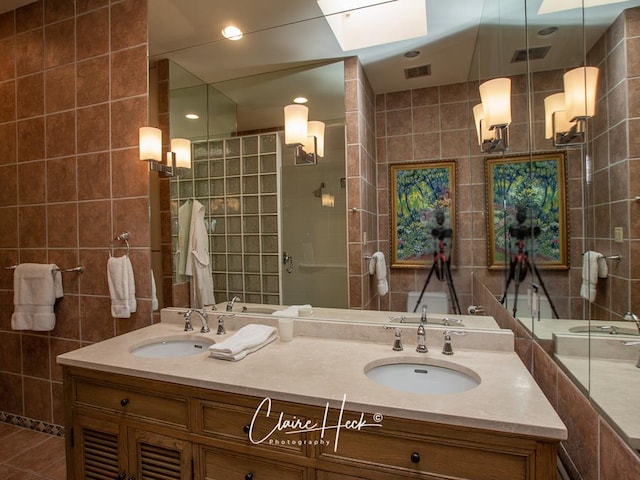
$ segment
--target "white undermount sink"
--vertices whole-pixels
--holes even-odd
[[[375,382],[393,389],[411,393],[434,394],[445,394],[458,393],[473,389],[480,384],[480,378],[476,373],[453,364],[439,365],[407,361],[399,362],[392,361],[388,363],[374,362],[365,367],[365,375]]]
[[[170,338],[155,339],[135,346],[131,348],[130,353],[135,356],[149,358],[168,358],[188,356],[204,353],[215,341],[199,337],[168,337]]]

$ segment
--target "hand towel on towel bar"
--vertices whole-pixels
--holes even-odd
[[[256,324],[250,324],[241,328],[235,333],[223,341],[209,347],[209,353],[212,358],[234,361],[238,361],[250,353],[254,352],[274,341],[277,337],[277,329],[271,326]]]
[[[131,262],[128,254],[120,257],[109,257],[107,265],[107,273],[108,283],[111,301],[111,313],[114,318],[130,318],[131,314],[137,311],[137,304],[135,296],[135,281]]]
[[[385,296],[388,292],[388,284],[387,277],[386,261],[383,253],[378,251],[373,254],[369,262],[369,271],[370,275],[376,275],[376,279],[377,289],[380,296]]]
[[[56,299],[63,297],[62,276],[60,271],[56,264],[44,264],[24,263],[16,266],[14,273],[14,311],[11,318],[12,329],[19,330],[50,331],[55,327],[55,318],[54,307]]]

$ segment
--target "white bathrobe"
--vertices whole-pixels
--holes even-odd
[[[185,275],[186,266],[189,255],[188,245],[189,241],[189,234],[191,226],[191,220],[193,208],[193,200],[189,200],[180,206],[178,213],[178,235],[177,258],[177,263],[176,267],[178,275]]]
[[[202,308],[206,305],[210,305],[215,304],[213,281],[208,244],[208,234],[204,220],[205,208],[200,202],[194,200],[192,210],[188,245],[187,250],[189,253],[187,257],[185,268],[185,274],[191,277],[191,308]]]

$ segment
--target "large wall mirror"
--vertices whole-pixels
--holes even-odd
[[[344,181],[352,165],[345,164],[345,57],[358,56],[382,111],[382,103],[401,91],[422,91],[450,85],[465,92],[466,105],[457,118],[470,147],[455,157],[459,170],[458,212],[462,219],[456,280],[460,286],[463,311],[473,298],[471,276],[479,280],[563,366],[604,411],[610,408],[601,392],[612,387],[595,373],[620,361],[629,363],[628,376],[638,376],[630,359],[637,360],[637,348],[621,346],[621,340],[639,339],[635,314],[640,315],[640,300],[634,290],[638,278],[636,213],[640,191],[630,180],[635,174],[634,115],[638,58],[635,45],[639,0],[582,8],[583,1],[565,9],[548,0],[426,1],[427,36],[345,52],[339,46],[315,0],[268,2],[182,2],[168,1],[150,3],[150,59],[168,59],[176,73],[171,75],[172,94],[188,103],[190,89],[204,95],[204,126],[185,126],[172,103],[171,128],[194,141],[197,162],[190,176],[171,181],[175,210],[188,198],[207,198],[209,218],[215,220],[211,250],[217,264],[216,285],[225,285],[218,302],[241,291],[247,302],[351,306],[347,282],[362,265],[349,259],[349,194]],[[598,67],[595,113],[585,120],[582,141],[556,146],[545,125],[545,97],[565,92],[564,73],[585,65]],[[310,92],[310,113],[328,124],[331,165],[290,167],[301,177],[287,181],[287,163],[294,157],[281,140],[282,108],[303,91]],[[499,76],[511,79],[512,122],[509,128],[509,151],[480,153],[471,108],[480,101],[479,84]],[[388,255],[388,184],[378,158],[378,203],[375,244]],[[295,220],[293,245],[284,247],[282,213],[287,202],[276,188],[295,193],[293,205],[308,219],[313,211],[321,216],[308,225]],[[295,269],[328,276],[297,283],[289,301],[281,297],[288,277],[285,253],[293,256]],[[390,276],[392,293],[421,286],[425,269]],[[242,26],[246,37],[235,43],[219,35],[227,20]],[[233,168],[247,164],[249,177],[228,178],[215,174],[219,168]],[[385,125],[377,124],[377,141],[402,125],[389,123],[392,113],[384,112]],[[405,70],[429,64],[430,76],[405,79]],[[595,252],[593,268],[606,268],[606,274],[584,269],[586,252]],[[395,115],[397,122],[416,122],[416,105],[408,105],[409,117]],[[249,211],[232,212],[234,198],[248,201]],[[329,283],[328,301],[308,294]],[[322,193],[335,195],[334,208],[322,207]],[[322,252],[330,237],[341,239],[341,246]],[[523,272],[518,261],[525,252],[529,262]],[[595,291],[594,299],[580,296],[585,282],[587,294]],[[611,413],[615,425],[625,422]],[[275,154],[277,168],[268,170]],[[393,302],[377,305],[393,310]],[[216,244],[225,243],[224,254]]]

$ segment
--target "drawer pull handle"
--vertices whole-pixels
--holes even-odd
[[[250,430],[251,429],[249,424],[248,424],[243,427],[243,431],[245,434],[249,434]]]
[[[245,476],[245,480],[253,480],[254,476],[254,474],[252,473],[247,473]]]
[[[117,480],[124,480],[126,477],[126,473],[120,473],[117,478]]]
[[[122,407],[126,407],[128,405],[129,401],[127,398],[123,398],[125,399],[121,399],[120,404]]]
[[[416,452],[413,452],[410,458],[412,463],[419,463],[420,461],[420,454]]]

